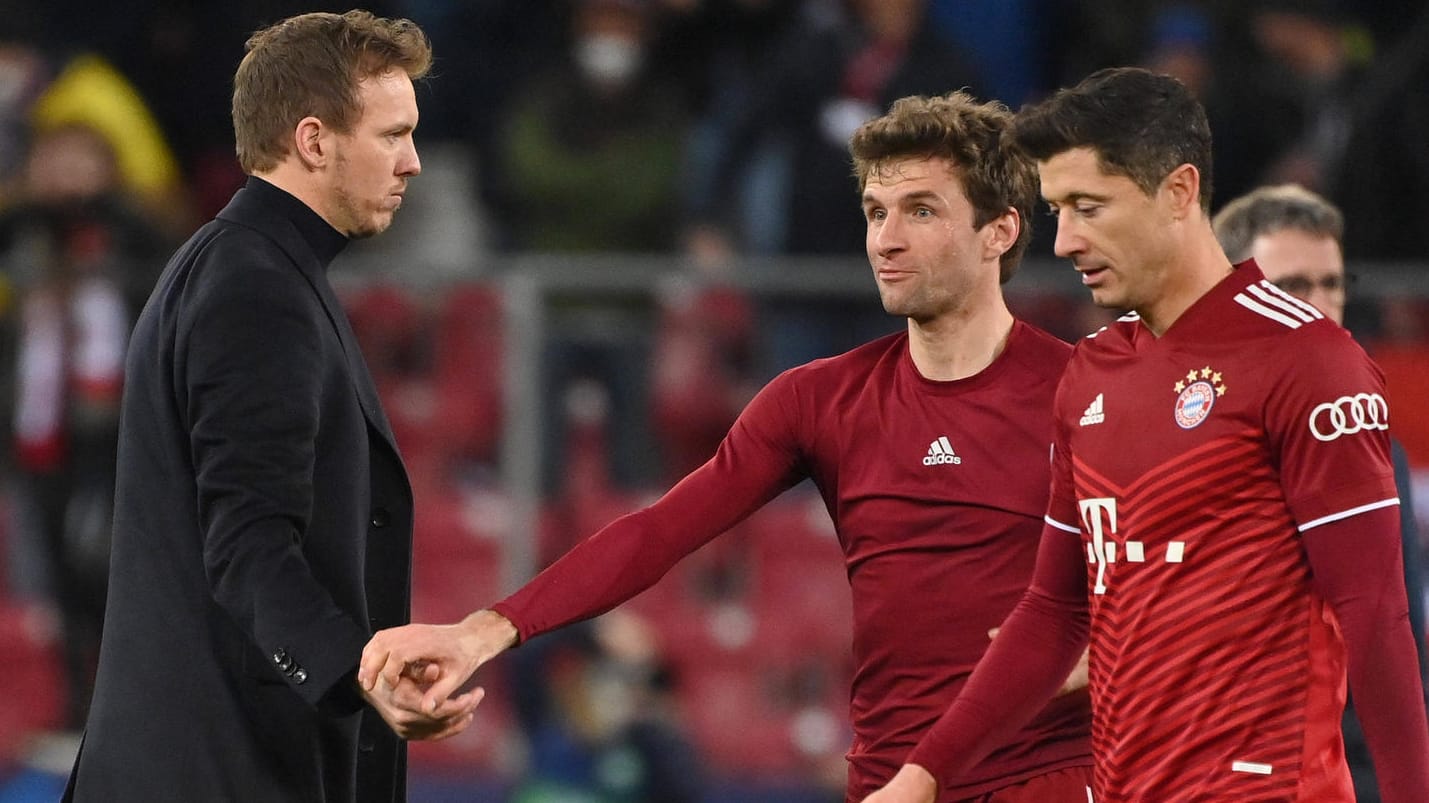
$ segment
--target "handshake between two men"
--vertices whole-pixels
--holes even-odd
[[[474,711],[486,693],[479,687],[462,690],[479,667],[516,643],[518,634],[512,622],[491,610],[480,610],[451,625],[413,624],[377,632],[364,649],[356,678],[363,697],[373,706],[398,736],[410,740],[439,740],[461,733],[473,721]]]

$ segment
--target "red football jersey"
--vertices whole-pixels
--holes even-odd
[[[961,381],[939,382],[924,379],[912,364],[905,333],[882,338],[848,353],[789,370],[775,379],[750,402],[711,460],[680,482],[651,507],[623,517],[580,544],[506,601],[493,607],[516,623],[523,639],[611,609],[655,582],[673,564],[806,477],[817,485],[838,533],[852,590],[855,673],[851,698],[850,798],[858,800],[885,783],[956,696],[989,644],[987,630],[1001,624],[1028,585],[1043,524],[1049,479],[1052,396],[1071,347],[1045,333],[1018,321],[1002,354],[982,372]],[[996,789],[1051,770],[1090,763],[1089,702],[1085,693],[1057,699],[1010,741],[969,772],[950,781],[949,801]]]
[[[1096,800],[1100,803],[1224,800],[1354,801],[1339,732],[1345,692],[1345,652],[1332,611],[1312,589],[1300,533],[1327,522],[1397,503],[1388,446],[1388,413],[1380,372],[1345,331],[1310,306],[1273,287],[1252,263],[1240,266],[1157,338],[1131,314],[1078,344],[1058,392],[1050,525],[1081,536],[1088,565]]]

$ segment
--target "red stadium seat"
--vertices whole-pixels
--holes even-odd
[[[59,727],[63,719],[62,679],[64,674],[59,653],[57,625],[53,615],[41,606],[0,599],[0,653],[5,655],[10,665],[6,670],[6,704],[0,706],[0,766],[11,763],[31,735]]]
[[[508,503],[501,495],[488,492],[465,492],[448,488],[435,490],[418,500],[414,526],[413,619],[427,622],[453,622],[498,600],[501,590],[503,520],[509,515]]]
[[[497,288],[485,284],[469,283],[449,288],[437,311],[433,345],[435,424],[439,429],[444,452],[455,460],[472,460],[489,464],[495,462],[503,418],[503,320],[501,296]]]

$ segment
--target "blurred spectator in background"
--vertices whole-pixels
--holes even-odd
[[[1375,53],[1362,80],[1351,93],[1350,126],[1345,146],[1346,157],[1339,161],[1325,188],[1353,222],[1346,232],[1346,248],[1359,258],[1382,260],[1424,260],[1426,253],[1422,227],[1429,216],[1429,150],[1423,132],[1429,129],[1429,4],[1420,3],[1415,10],[1406,9],[1399,21],[1403,34],[1382,41],[1386,48]]]
[[[703,150],[690,153],[693,184],[704,189],[704,197],[690,197],[687,243],[699,255],[713,251],[738,251],[742,234],[732,227],[757,215],[739,208],[741,181],[761,186],[757,216],[772,216],[755,241],[760,250],[771,249],[781,253],[856,256],[860,251],[861,220],[845,199],[856,187],[846,150],[849,137],[860,124],[879,115],[896,98],[911,95],[935,95],[962,88],[981,94],[982,81],[968,61],[928,23],[926,0],[809,0],[772,46],[763,65],[742,75],[749,85],[739,92],[748,101],[715,109],[727,118],[704,123],[723,132],[723,141],[697,140]],[[816,358],[839,353],[898,328],[890,320],[858,302],[802,298],[793,303],[774,297],[763,311],[767,376]],[[716,245],[719,237],[730,238],[725,246]],[[732,217],[715,212],[734,209]]]
[[[1331,198],[1354,223],[1347,231],[1347,249],[1365,259],[1419,259],[1425,252],[1417,229],[1429,216],[1429,195],[1420,190],[1429,182],[1429,153],[1420,134],[1429,120],[1429,5],[1402,11],[1398,36],[1380,27],[1378,41],[1364,19],[1369,10],[1341,0],[1257,0],[1231,20],[1248,29],[1254,49],[1244,84],[1255,92],[1236,117],[1244,122],[1262,121],[1256,133],[1277,132],[1268,151],[1248,154],[1247,165],[1258,155],[1261,169],[1253,184],[1293,182]],[[1230,197],[1251,187],[1222,186]]]
[[[695,56],[678,63],[692,91],[694,117],[684,157],[681,190],[686,226],[682,236],[685,250],[699,262],[718,264],[737,254],[769,255],[781,251],[786,238],[785,212],[791,142],[787,136],[756,130],[748,116],[767,90],[766,79],[780,68],[781,48],[802,21],[804,0],[712,0],[695,4],[669,37]]]
[[[498,244],[520,251],[598,253],[669,252],[674,248],[678,225],[677,182],[686,126],[680,87],[649,58],[657,20],[650,4],[639,0],[571,0],[565,51],[514,94],[495,146],[502,180],[498,205],[507,215],[496,222]],[[594,299],[582,293],[552,299],[550,335],[544,347],[546,421],[557,422],[567,386],[589,378],[601,383],[610,399],[614,477],[630,486],[648,473],[650,449],[645,400],[647,347],[632,319],[639,321],[645,305],[638,297]],[[555,487],[564,451],[560,427],[549,427],[544,448],[548,487]]]
[[[512,803],[696,803],[703,798],[704,787],[701,761],[679,724],[670,694],[671,679],[647,624],[631,612],[615,611],[532,644],[514,654],[517,710],[530,745],[529,767],[511,796]]]
[[[107,61],[98,55],[86,53],[71,58],[36,101],[31,111],[33,125],[40,132],[68,125],[82,125],[103,136],[112,150],[114,185],[127,193],[168,235],[177,238],[187,233],[193,225],[190,206],[186,201],[178,165],[164,135],[143,99],[130,82]]]
[[[1268,60],[1266,67],[1270,90],[1289,103],[1293,114],[1275,120],[1282,133],[1280,151],[1264,169],[1263,180],[1272,183],[1291,182],[1322,192],[1344,158],[1352,126],[1351,109],[1353,96],[1362,80],[1367,53],[1362,48],[1352,49],[1345,26],[1350,21],[1333,0],[1255,0],[1249,21],[1254,40]]]
[[[41,130],[31,144],[18,197],[0,218],[0,257],[6,277],[16,289],[11,377],[11,419],[18,516],[16,549],[28,556],[16,560],[22,566],[38,562],[42,587],[20,590],[47,593],[60,614],[65,651],[67,727],[82,727],[90,694],[103,613],[122,365],[129,329],[166,244],[153,223],[141,215],[124,190],[120,166],[107,138],[87,126],[72,123]]]
[[[1341,212],[1322,197],[1295,184],[1260,188],[1227,204],[1213,219],[1214,230],[1229,258],[1235,263],[1253,258],[1268,280],[1292,295],[1313,304],[1334,321],[1343,324],[1347,294],[1352,278],[1345,270],[1341,246],[1345,225]],[[1424,599],[1423,576],[1424,562],[1409,481],[1410,471],[1404,450],[1397,440],[1390,441],[1399,500],[1405,582],[1408,594],[1409,612],[1422,672],[1425,658]],[[1344,720],[1346,753],[1354,779],[1357,799],[1363,803],[1377,803],[1380,798],[1365,740],[1353,712],[1352,699]],[[1402,411],[1395,405],[1395,417]]]
[[[19,192],[27,150],[26,145],[29,134],[29,112],[49,77],[49,65],[38,49],[24,42],[6,39],[0,35],[0,210],[15,201],[14,195]]]
[[[504,188],[511,217],[501,223],[515,249],[543,252],[570,251],[661,252],[674,247],[678,217],[674,212],[684,125],[680,88],[653,66],[648,56],[654,21],[644,0],[572,0],[568,51],[516,93],[497,146],[508,182]]]
[[[1038,97],[1057,84],[1056,72],[1062,41],[1057,32],[1066,30],[1068,7],[1053,0],[929,0],[928,22],[939,30],[941,36],[962,52],[975,66],[989,97],[997,98],[1013,109]]]
[[[808,0],[778,41],[771,42],[766,62],[741,77],[750,83],[741,92],[749,100],[742,108],[725,110],[738,116],[722,124],[727,140],[694,157],[696,173],[726,180],[740,176],[747,162],[770,138],[789,144],[788,186],[781,192],[786,204],[774,212],[782,217],[784,234],[780,251],[787,253],[857,255],[861,246],[858,214],[844,202],[856,185],[847,158],[847,141],[859,124],[879,115],[895,98],[911,95],[933,95],[964,88],[980,94],[981,81],[970,64],[927,23],[927,0]],[[707,198],[694,200],[692,225],[720,224],[715,211],[725,207],[732,196],[727,182]]]
[[[1237,197],[1264,182],[1268,167],[1284,157],[1304,112],[1303,100],[1283,65],[1260,44],[1247,22],[1247,11],[1242,5],[1217,8],[1214,3],[1190,0],[1166,3],[1153,9],[1135,60],[1148,69],[1175,77],[1193,93],[1205,109],[1214,135],[1212,151],[1216,182],[1216,199]]]

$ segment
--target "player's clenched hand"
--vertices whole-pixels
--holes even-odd
[[[863,803],[934,803],[937,791],[937,783],[932,774],[918,764],[905,764],[885,786],[863,799]]]
[[[515,643],[518,633],[510,621],[492,610],[474,612],[455,625],[409,625],[378,632],[364,649],[358,673],[358,682],[365,691],[372,691],[380,681],[395,690],[406,675],[407,683],[417,682],[424,687],[419,711],[433,713],[470,678],[477,668]]]

